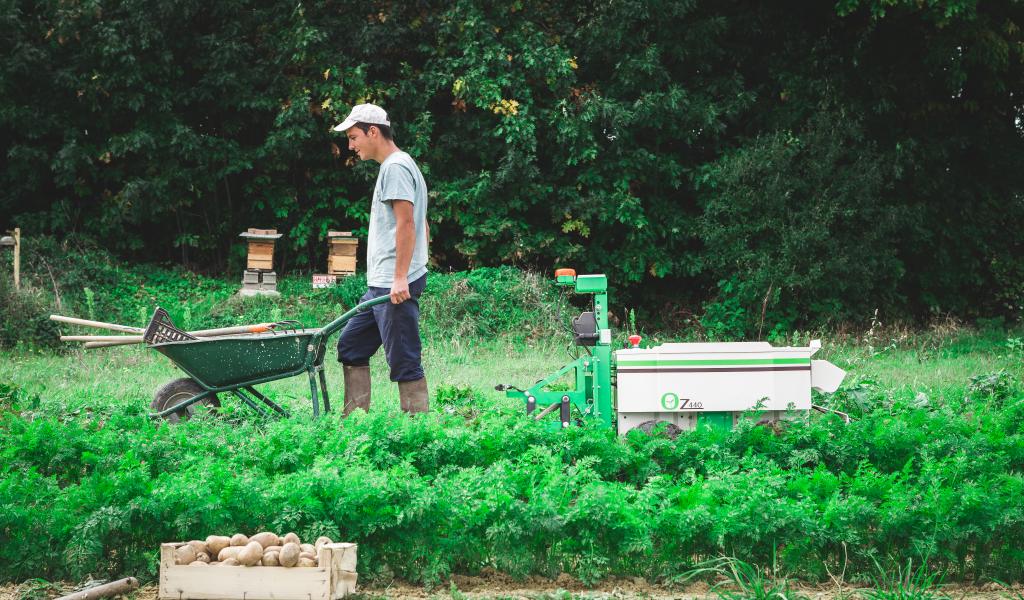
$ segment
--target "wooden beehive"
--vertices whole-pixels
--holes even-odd
[[[273,271],[273,262],[274,242],[282,236],[276,230],[251,228],[240,236],[246,237],[248,242],[247,265],[248,270]]]
[[[277,566],[192,566],[175,564],[174,551],[185,542],[163,543],[160,550],[159,598],[163,600],[184,600],[189,599],[212,600],[336,600],[355,593],[357,578],[357,545],[349,543],[324,544],[319,550],[317,567],[296,567],[288,568]]]
[[[352,237],[351,232],[329,231],[327,236],[329,244],[328,267],[327,274],[345,276],[354,274],[356,270],[356,256],[358,248],[358,239]]]

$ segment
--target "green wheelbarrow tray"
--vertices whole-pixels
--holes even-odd
[[[216,394],[225,392],[233,394],[262,416],[269,415],[255,400],[281,415],[288,416],[287,412],[252,386],[306,373],[309,379],[314,416],[319,416],[318,381],[323,400],[325,413],[330,410],[329,400],[323,364],[328,337],[339,331],[354,315],[390,300],[390,296],[383,296],[361,303],[321,329],[302,329],[294,331],[213,337],[149,344],[151,348],[166,356],[198,385],[177,386],[170,405],[150,415],[151,419],[167,417],[173,414],[185,415],[188,408],[197,403],[214,398]],[[169,386],[164,386],[153,403],[161,406],[159,394]]]
[[[316,332],[312,331],[300,331],[292,333],[218,337],[157,344],[149,346],[172,360],[177,367],[212,391],[225,391],[243,385],[252,385],[299,374],[307,369],[307,362]],[[322,362],[322,356],[319,361],[314,356],[314,363]]]

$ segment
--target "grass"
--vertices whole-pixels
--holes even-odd
[[[989,331],[980,333],[965,327],[954,331],[910,333],[898,330],[884,337],[885,347],[876,348],[853,336],[840,336],[833,342],[826,337],[816,359],[829,360],[849,371],[843,386],[851,388],[861,385],[880,390],[893,402],[910,402],[924,398],[939,404],[962,399],[968,393],[971,379],[979,374],[1004,373],[1019,380],[1024,374],[1024,352],[1006,340],[1015,340],[1013,332]],[[74,352],[71,356],[33,349],[1,350],[5,359],[0,364],[0,381],[10,381],[45,399],[44,409],[68,412],[80,409],[98,409],[127,401],[148,403],[152,393],[161,383],[183,375],[165,358],[140,346],[125,346]],[[555,336],[530,339],[505,336],[483,338],[472,335],[472,325],[462,325],[459,335],[446,336],[435,328],[432,337],[425,339],[423,361],[431,386],[445,385],[478,389],[491,401],[500,402],[505,396],[492,391],[494,384],[532,382],[567,362],[566,341]],[[298,406],[309,398],[306,382],[299,377],[262,385],[271,398]],[[397,388],[389,383],[388,370],[381,351],[371,363],[374,387],[374,399],[397,410]],[[342,386],[340,366],[329,356],[326,362],[330,393],[339,394]],[[808,343],[810,335],[786,341],[795,345]],[[305,313],[306,326],[318,323],[316,316]],[[444,311],[443,306],[433,305],[423,310]],[[658,335],[659,342],[671,340],[671,335]]]
[[[123,346],[76,352],[70,355],[58,355],[47,352],[6,352],[0,367],[0,381],[14,383],[28,394],[40,397],[40,412],[61,415],[81,411],[111,411],[126,405],[148,406],[156,389],[165,382],[185,375],[166,358],[141,346]],[[496,384],[531,382],[564,362],[564,345],[535,342],[523,346],[512,340],[489,340],[472,346],[460,341],[424,346],[423,361],[431,388],[435,390],[442,386],[471,388],[495,404],[504,402],[504,395],[492,390]],[[304,377],[294,377],[257,386],[270,398],[299,413],[311,411],[308,383]],[[374,407],[399,414],[397,385],[390,381],[388,368],[381,350],[371,361]],[[337,407],[343,389],[342,370],[332,351],[325,362],[329,394]],[[222,397],[222,402],[231,403],[234,399]]]

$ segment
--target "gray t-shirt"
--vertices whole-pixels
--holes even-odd
[[[393,283],[396,257],[396,220],[391,205],[391,201],[410,201],[413,205],[414,224],[416,240],[408,272],[408,281],[412,282],[425,274],[428,254],[426,234],[427,188],[423,177],[415,162],[406,152],[396,151],[387,157],[381,165],[374,189],[369,225],[367,249],[367,284],[371,287],[390,288]]]

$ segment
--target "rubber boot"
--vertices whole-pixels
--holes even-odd
[[[343,415],[347,416],[354,410],[360,408],[368,412],[370,407],[371,389],[370,366],[350,366],[344,365],[343,369],[344,375],[344,400]]]
[[[397,383],[399,387],[400,402],[402,411],[411,414],[427,412],[429,409],[429,398],[426,379],[422,378],[418,380]]]

